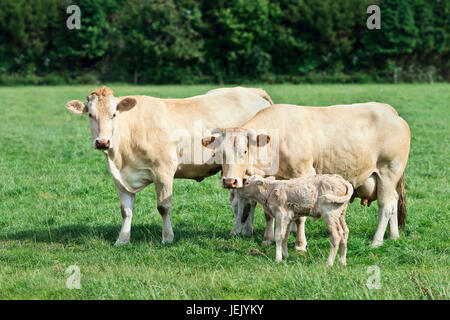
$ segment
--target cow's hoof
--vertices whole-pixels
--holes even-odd
[[[263,240],[262,245],[263,246],[268,246],[272,245],[273,241],[271,240]]]
[[[389,239],[395,240],[399,239],[399,234],[398,233],[396,234],[389,234]]]
[[[241,232],[242,231],[233,228],[230,232],[230,236],[233,237],[238,236]]]
[[[243,236],[249,237],[253,235],[253,233],[251,229],[249,230],[250,229],[246,229],[244,228],[241,233]]]
[[[296,250],[302,252],[306,252],[307,250],[307,248],[306,243],[305,245],[299,246],[296,245],[295,248]]]
[[[169,244],[173,242],[174,238],[174,234],[170,234],[166,236],[163,236],[162,243],[163,244]]]
[[[383,240],[372,240],[371,245],[370,243],[370,247],[375,248],[382,246],[383,242]]]
[[[116,247],[127,245],[129,242],[129,240],[125,240],[117,239],[117,240],[114,245]]]

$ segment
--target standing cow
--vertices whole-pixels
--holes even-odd
[[[406,215],[404,183],[404,172],[408,158],[410,146],[410,131],[408,125],[391,106],[373,102],[359,104],[324,107],[303,107],[291,105],[274,105],[261,111],[253,118],[239,128],[213,130],[214,135],[203,138],[201,143],[206,147],[215,148],[221,141],[224,152],[222,185],[228,188],[240,188],[246,176],[256,174],[264,176],[273,175],[278,179],[288,179],[307,175],[333,173],[341,175],[354,186],[354,197],[362,198],[362,203],[378,200],[379,212],[378,227],[371,243],[373,247],[382,245],[385,231],[389,222],[389,236],[394,239],[398,238],[398,222],[403,227]],[[265,165],[261,164],[258,158],[254,161],[249,161],[249,155],[266,147],[268,155],[272,151],[271,144],[277,144],[279,149],[272,159],[278,161],[277,171],[268,173]],[[298,230],[296,248],[303,251],[306,247],[306,239],[304,233],[305,218],[301,218],[297,225]],[[273,242],[273,218],[266,214],[266,230],[263,244],[267,245]],[[270,135],[256,133],[269,128],[278,132],[278,139],[271,139]],[[241,223],[238,216],[235,224]]]
[[[200,158],[200,161],[181,161],[187,152],[194,154],[195,144],[200,142],[194,140],[197,123],[206,128],[214,128],[220,125],[233,127],[243,124],[260,110],[273,104],[265,90],[239,87],[210,90],[207,94],[184,99],[162,99],[146,96],[115,97],[110,89],[105,87],[92,92],[87,98],[86,102],[75,100],[69,101],[65,107],[74,114],[88,114],[94,148],[104,152],[120,198],[120,206],[123,219],[122,226],[116,245],[129,243],[135,194],[153,182],[155,186],[157,197],[157,208],[163,219],[162,243],[171,243],[174,237],[170,219],[170,213],[172,205],[172,187],[174,178],[187,178],[199,181],[220,171],[220,164],[208,164]],[[187,150],[179,150],[180,140],[184,137],[188,137]],[[190,149],[189,142],[194,148]]]

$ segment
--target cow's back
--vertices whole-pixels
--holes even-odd
[[[306,107],[290,105],[274,105],[261,111],[252,119],[245,124],[244,128],[263,129],[278,129],[280,138],[279,151],[279,177],[288,179],[302,174],[299,170],[307,163],[313,166],[316,173],[336,173],[341,175],[346,179],[357,185],[368,178],[367,174],[379,165],[394,159],[398,159],[404,167],[408,158],[410,136],[409,129],[405,121],[396,114],[395,109],[387,105],[375,103],[362,103],[364,104],[342,105],[326,107]]]
[[[205,164],[208,158],[203,156],[200,141],[205,130],[229,126],[233,127],[240,126],[255,115],[258,111],[271,105],[270,99],[264,90],[249,88],[238,87],[234,88],[224,88],[212,90],[206,94],[183,99],[163,99],[145,96],[134,96],[138,102],[136,106],[121,117],[120,127],[122,139],[120,150],[124,159],[128,159],[129,166],[152,167],[156,164],[171,164],[176,167],[175,177],[200,180],[215,173],[220,170],[220,164]],[[180,145],[184,145],[183,150],[178,149]],[[190,156],[185,157],[185,152],[189,152]],[[189,137],[187,141],[185,137]]]

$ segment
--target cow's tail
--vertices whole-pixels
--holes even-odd
[[[405,191],[404,174],[403,174],[400,179],[397,185],[398,200],[397,207],[398,226],[402,229],[405,227],[407,210],[406,209],[406,196]]]
[[[323,200],[324,200],[329,203],[332,203],[341,204],[346,202],[349,201],[353,193],[353,188],[351,184],[348,181],[344,180],[343,182],[347,188],[346,193],[344,196],[338,196],[330,194],[326,194],[321,196]]]
[[[254,91],[260,96],[264,99],[266,100],[272,105],[274,104],[272,100],[266,91],[260,88],[252,88],[253,92]]]

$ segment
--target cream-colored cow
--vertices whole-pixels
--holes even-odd
[[[354,196],[369,201],[378,200],[379,214],[378,226],[371,244],[373,247],[382,245],[384,233],[389,222],[389,238],[398,238],[398,222],[403,227],[406,215],[404,183],[404,172],[408,158],[410,146],[410,131],[408,125],[391,106],[375,102],[324,107],[306,107],[290,105],[274,105],[261,111],[244,125],[239,128],[213,130],[214,134],[201,140],[205,147],[214,148],[222,141],[224,151],[223,172],[223,187],[240,188],[246,175],[274,176],[278,179],[289,179],[308,175],[332,173],[339,174],[351,183],[355,189]],[[268,172],[267,166],[253,156],[256,151],[260,152],[264,148],[268,149],[266,153],[278,164],[275,172]],[[306,250],[306,239],[304,235],[304,217],[298,220],[297,250]],[[273,219],[266,212],[266,229],[263,244],[267,245],[273,242]],[[271,139],[270,135],[257,133],[269,129],[277,134],[277,139]],[[235,135],[235,139],[228,138]]]
[[[116,245],[129,243],[135,194],[151,183],[155,184],[157,199],[157,208],[162,217],[163,223],[162,242],[172,242],[174,237],[170,219],[170,213],[172,205],[172,186],[174,178],[187,178],[199,181],[220,171],[220,164],[207,163],[196,150],[202,150],[199,139],[195,139],[199,127],[208,129],[223,125],[231,127],[241,125],[262,109],[272,104],[271,99],[264,90],[240,87],[215,89],[204,95],[183,99],[162,99],[146,96],[115,97],[110,89],[105,87],[92,92],[85,102],[77,100],[69,101],[65,107],[75,114],[88,114],[94,147],[104,152],[119,195],[121,211],[123,219],[122,226]],[[189,162],[184,158],[187,154]],[[199,144],[197,149],[195,143]]]
[[[289,234],[289,225],[296,219],[300,217],[311,217],[316,220],[322,217],[327,227],[330,237],[330,252],[327,262],[329,266],[333,265],[338,249],[340,249],[340,263],[346,266],[347,241],[349,232],[345,220],[345,214],[348,203],[353,193],[353,188],[350,183],[338,175],[317,175],[287,180],[275,180],[274,177],[266,178],[257,175],[253,175],[246,180],[242,188],[236,188],[238,195],[258,201],[277,223],[275,235],[276,243],[276,262],[281,261],[283,256],[288,259],[287,243]]]

